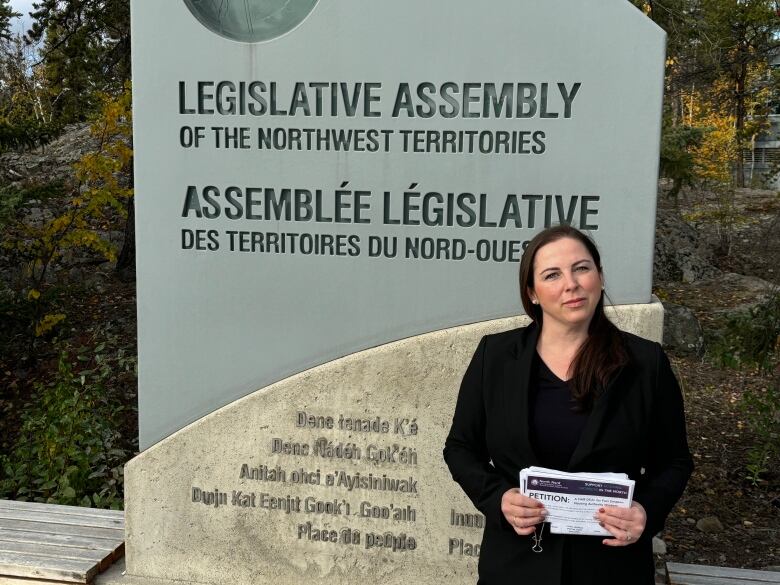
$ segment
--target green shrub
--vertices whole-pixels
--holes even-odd
[[[747,425],[754,435],[754,443],[749,447],[746,466],[747,479],[757,486],[765,473],[778,467],[780,452],[780,386],[771,374],[777,363],[777,353],[780,348],[780,291],[774,291],[766,300],[746,311],[730,316],[721,324],[721,328],[709,343],[709,352],[720,365],[734,368],[751,367],[765,374],[770,374],[767,388],[745,390],[740,405],[745,415]]]
[[[752,446],[748,453],[747,478],[756,486],[759,482],[761,476],[770,470],[776,470],[780,464],[778,460],[780,456],[780,387],[776,386],[764,389],[748,391],[743,396],[741,405],[746,415],[748,424],[756,437],[756,444]]]
[[[762,371],[769,371],[773,365],[780,340],[780,291],[774,291],[767,300],[745,311],[726,318],[717,334],[710,339],[709,352],[720,365],[734,368],[755,367]]]
[[[0,482],[0,497],[32,501],[120,509],[123,502],[123,465],[130,454],[122,445],[120,430],[124,410],[119,400],[111,398],[104,384],[112,375],[112,369],[102,355],[103,345],[91,349],[83,348],[77,359],[83,363],[94,363],[96,367],[75,372],[65,352],[61,354],[56,374],[49,384],[38,384],[30,403],[26,405],[22,416],[19,436],[9,454],[0,456],[0,468],[3,472]],[[120,356],[117,362],[121,367],[129,367],[130,362]]]

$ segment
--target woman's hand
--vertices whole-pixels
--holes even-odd
[[[533,533],[536,525],[544,521],[547,512],[544,508],[543,504],[537,500],[523,495],[518,488],[512,488],[503,494],[501,502],[501,510],[506,519],[518,535],[529,535]]]
[[[603,544],[610,546],[626,546],[635,542],[639,539],[645,529],[647,517],[643,506],[633,500],[630,508],[623,508],[607,506],[600,508],[594,516],[601,526],[610,532],[615,538],[604,539]]]

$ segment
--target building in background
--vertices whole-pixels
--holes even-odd
[[[770,127],[763,133],[758,136],[753,147],[744,151],[744,168],[746,185],[775,189],[780,189],[780,98],[772,101],[772,109],[769,116]],[[780,71],[780,52],[771,59],[770,66],[774,73]]]

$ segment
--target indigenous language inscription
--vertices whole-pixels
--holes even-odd
[[[417,443],[421,430],[416,417],[394,416],[359,417],[341,413],[332,415],[298,410],[287,419],[287,434],[271,437],[257,460],[242,462],[235,470],[234,481],[228,486],[192,485],[189,495],[192,504],[220,508],[239,508],[262,514],[287,526],[289,539],[297,542],[357,546],[367,549],[384,549],[397,553],[415,551],[421,543],[414,531],[418,520],[420,487],[417,475],[421,463]],[[485,518],[472,510],[457,510],[447,506],[426,513],[444,515],[439,524],[481,531]],[[479,557],[478,536],[472,535],[470,543],[460,535],[450,535],[442,554]],[[323,431],[335,431],[336,438],[321,436]]]

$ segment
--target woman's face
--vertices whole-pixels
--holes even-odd
[[[587,327],[594,314],[602,293],[602,276],[592,257],[585,246],[576,239],[565,237],[545,245],[537,250],[533,265],[533,277],[534,285],[527,290],[532,301],[537,301],[542,310],[544,323],[556,322],[566,327]]]

